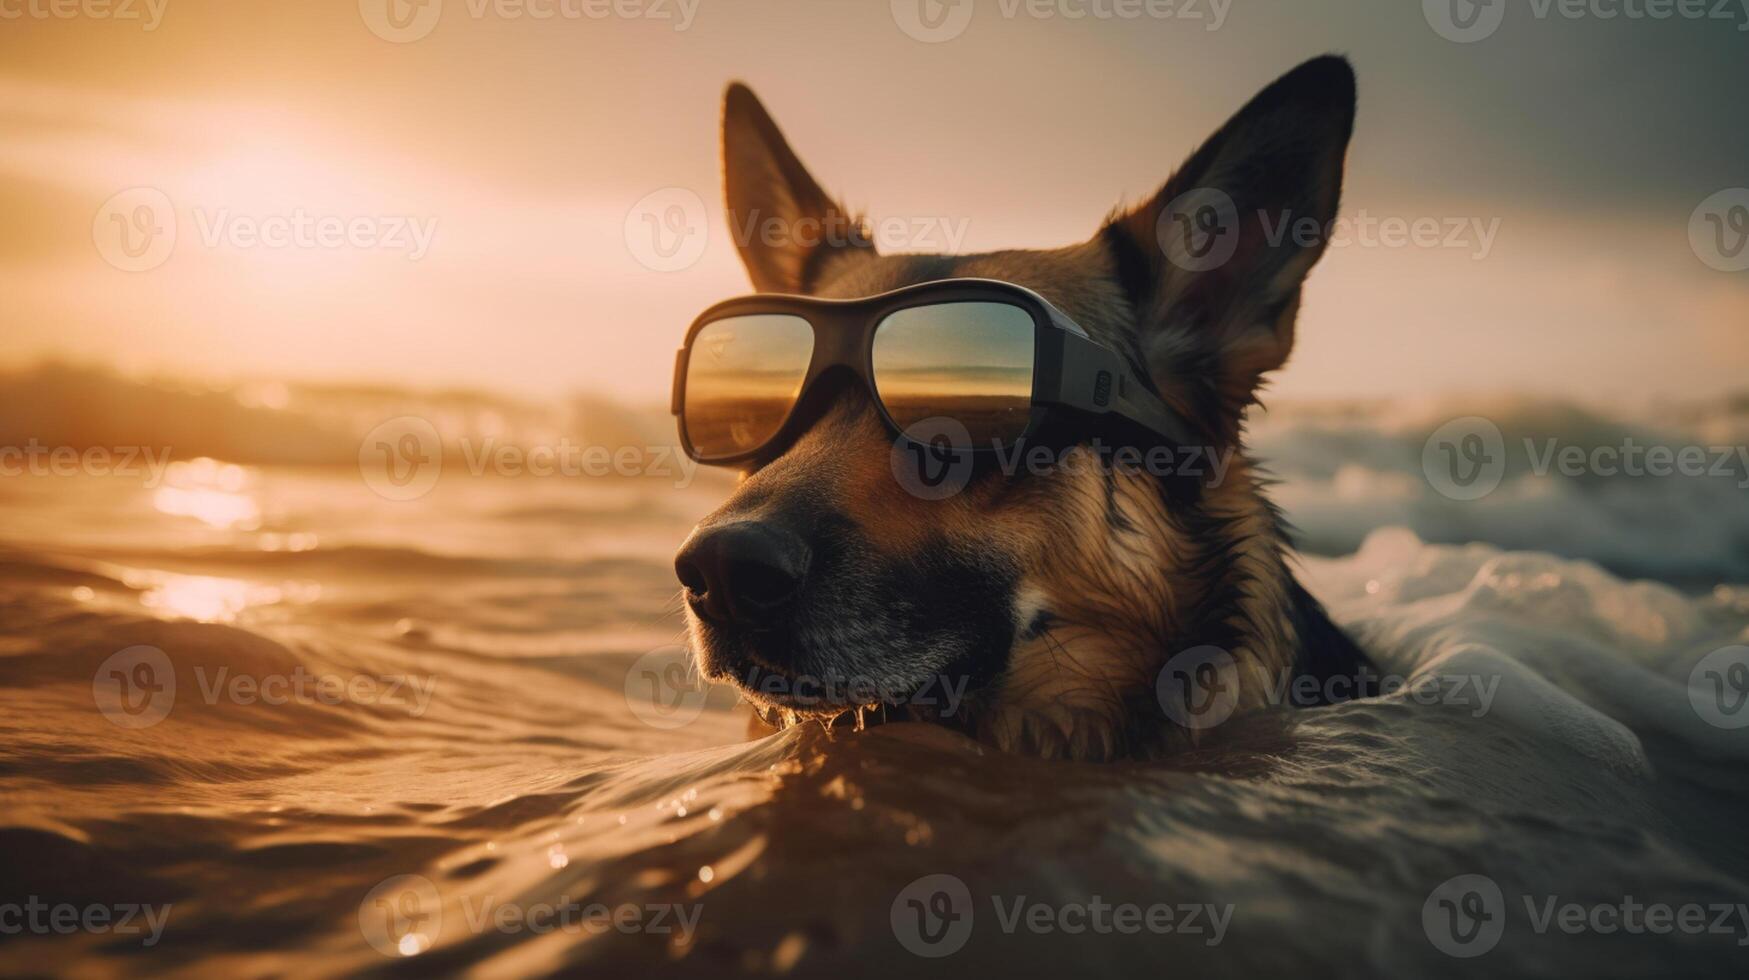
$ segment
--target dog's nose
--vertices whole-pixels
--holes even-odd
[[[805,541],[795,532],[768,521],[746,521],[695,530],[676,555],[675,570],[695,611],[706,618],[749,626],[767,625],[793,601],[806,575],[812,555]]]

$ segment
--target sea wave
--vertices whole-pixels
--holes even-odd
[[[1407,526],[1425,541],[1440,543],[1485,542],[1508,550],[1534,550],[1593,561],[1619,574],[1660,579],[1699,589],[1721,582],[1749,583],[1749,401],[1741,398],[1608,412],[1561,402],[1518,397],[1397,403],[1291,405],[1263,414],[1253,427],[1253,451],[1281,482],[1272,493],[1299,531],[1302,546],[1318,554],[1337,555],[1353,552],[1375,527]],[[1487,432],[1498,441],[1497,485],[1483,495],[1455,494],[1442,473],[1436,439],[1455,424],[1462,432]],[[1674,455],[1686,451],[1703,473],[1660,472],[1643,462],[1654,447]],[[1555,453],[1580,464],[1564,472]]]
[[[894,723],[859,732],[804,726],[751,742],[733,693],[713,687],[691,715],[654,723],[639,709],[638,667],[673,625],[647,581],[627,568],[583,582],[566,566],[378,567],[368,603],[342,578],[318,601],[249,605],[228,622],[200,623],[153,605],[109,561],[13,553],[0,568],[1,785],[10,803],[0,831],[0,887],[52,903],[141,903],[168,910],[161,944],[93,933],[10,937],[12,951],[43,971],[118,976],[224,967],[245,975],[560,975],[568,973],[857,975],[875,970],[962,976],[964,969],[1124,974],[1160,967],[1239,977],[1280,970],[1458,976],[1469,962],[1444,955],[1423,906],[1454,876],[1483,876],[1509,901],[1493,912],[1513,919],[1488,962],[1501,975],[1541,975],[1552,961],[1597,977],[1728,970],[1742,955],[1733,935],[1538,933],[1523,916],[1522,897],[1602,902],[1629,883],[1640,904],[1749,903],[1749,856],[1739,832],[1749,732],[1704,705],[1708,651],[1749,641],[1749,590],[1725,588],[1698,597],[1550,555],[1423,543],[1405,529],[1385,529],[1349,557],[1306,560],[1307,583],[1401,685],[1376,698],[1323,709],[1272,708],[1222,723],[1197,751],[1165,761],[1080,767],[998,754],[940,727]],[[1199,927],[1162,935],[1003,929],[1000,906],[1083,907],[1094,896],[1107,905],[1206,909]],[[143,728],[94,699],[94,684],[117,653],[156,649],[175,674],[174,702]],[[974,905],[965,948],[942,960],[911,956],[903,899],[944,874],[962,885]],[[522,915],[571,905],[685,912],[689,929],[529,930]],[[263,701],[265,678],[425,678],[423,706],[406,694]],[[1478,679],[1475,688],[1429,700],[1416,685],[1452,676]],[[517,656],[518,643],[542,635],[555,641],[543,656]],[[631,605],[644,626],[607,629]],[[280,574],[219,564],[211,575]]]
[[[1305,549],[1324,555],[1350,554],[1378,526],[1405,526],[1430,543],[1481,542],[1590,560],[1622,575],[1655,578],[1698,589],[1720,581],[1749,583],[1749,395],[1701,401],[1592,406],[1522,396],[1280,404],[1252,419],[1250,447],[1280,482],[1273,493],[1298,529]],[[633,408],[592,397],[540,404],[489,393],[267,382],[220,385],[125,377],[104,369],[48,364],[0,375],[0,446],[145,447],[184,460],[204,457],[245,465],[357,468],[366,435],[387,421],[411,416],[432,423],[443,457],[479,468],[482,455],[504,447],[582,452],[586,448],[631,449],[651,464],[632,469],[680,485],[713,475],[681,464],[672,421],[659,407]],[[1429,444],[1455,423],[1492,429],[1501,450],[1497,486],[1479,497],[1453,496],[1430,468]],[[605,507],[637,522],[647,500],[573,499],[502,503],[498,519],[536,523],[596,520]],[[1565,473],[1553,454],[1639,453],[1654,450],[1703,454],[1705,474],[1605,472],[1588,461]]]

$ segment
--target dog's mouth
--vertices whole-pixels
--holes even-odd
[[[776,666],[744,646],[730,656],[719,660],[706,671],[710,679],[733,684],[763,721],[774,727],[784,728],[804,720],[858,728],[924,715],[946,720],[958,713],[968,685],[945,670],[920,679],[894,676],[876,669],[853,670],[825,675]]]
[[[782,730],[804,723],[814,723],[829,728],[859,731],[908,717],[902,707],[880,702],[846,705],[783,698],[775,699],[754,695],[743,690],[743,700],[764,724],[775,729]]]
[[[902,705],[915,695],[920,684],[896,685],[871,673],[828,677],[774,667],[751,653],[738,656],[728,669],[715,672],[715,679],[725,680],[735,685],[762,716],[768,721],[788,715],[807,717],[835,716],[855,712],[875,712]]]

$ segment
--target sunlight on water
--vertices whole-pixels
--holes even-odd
[[[213,459],[203,458],[171,464],[166,475],[167,484],[157,489],[152,500],[154,508],[163,514],[195,518],[212,528],[252,530],[260,526],[260,509],[255,499],[242,490],[250,481],[250,474],[241,466],[219,463]]]
[[[1353,556],[1306,560],[1308,586],[1341,621],[1366,631],[1384,669],[1407,676],[1423,661],[1474,680],[1448,706],[1401,695],[1366,704],[1226,721],[1209,752],[1189,761],[1077,767],[982,750],[945,726],[874,725],[861,732],[806,726],[753,742],[731,691],[710,691],[678,728],[650,723],[685,676],[651,689],[641,655],[674,640],[672,548],[723,492],[716,484],[679,499],[667,484],[473,481],[467,495],[382,507],[360,490],[356,465],[330,472],[192,462],[163,486],[259,506],[259,530],[158,506],[131,481],[99,480],[31,498],[36,513],[81,536],[15,549],[0,566],[0,722],[1,872],[46,901],[134,886],[141,901],[169,902],[218,880],[281,903],[177,903],[166,928],[190,955],[283,976],[406,973],[502,976],[680,972],[842,977],[894,950],[894,897],[927,875],[958,874],[979,901],[1114,902],[1236,902],[1231,942],[1173,947],[1189,973],[1247,975],[1376,945],[1379,974],[1442,972],[1420,915],[1429,890],[1466,866],[1494,876],[1505,892],[1605,893],[1623,879],[1659,881],[1658,900],[1740,900],[1745,858],[1727,844],[1746,802],[1734,734],[1694,714],[1744,684],[1728,668],[1689,684],[1694,656],[1749,638],[1749,590],[1731,585],[1692,596],[1546,555],[1425,544],[1409,531],[1379,532]],[[1113,973],[1161,957],[1160,937],[1089,934],[1088,948],[980,919],[972,943],[988,942],[1000,973]],[[663,912],[674,931],[621,931],[620,909]],[[1514,948],[1512,927],[1490,957],[1515,975],[1542,953]],[[126,516],[128,534],[91,533],[84,517],[105,508]],[[1729,940],[1695,952],[1717,976],[1740,948]],[[1357,833],[1403,842],[1385,855],[1355,844]],[[294,906],[319,917],[292,931],[283,917]],[[1666,828],[1701,822],[1693,848]],[[65,944],[78,937],[24,936],[6,943]],[[259,957],[237,953],[238,934],[263,944]],[[1604,974],[1620,949],[1597,947]],[[125,854],[126,876],[99,858]],[[1554,855],[1496,864],[1493,855]]]
[[[210,623],[232,621],[246,608],[277,603],[288,599],[308,601],[313,598],[314,585],[283,588],[256,584],[229,578],[188,575],[164,575],[155,577],[155,584],[141,596],[141,604],[169,615]]]
[[[253,500],[245,495],[202,489],[187,489],[175,487],[161,487],[155,492],[153,505],[160,513],[196,518],[211,527],[221,529],[237,528],[247,530],[259,525],[259,511]]]

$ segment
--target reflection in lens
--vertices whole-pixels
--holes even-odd
[[[695,336],[687,362],[683,410],[687,435],[698,454],[706,458],[722,458],[756,449],[777,433],[798,395],[812,355],[813,331],[806,319],[790,315],[762,314],[724,318],[708,324]]]
[[[886,411],[902,429],[930,417],[947,416],[965,426],[976,446],[1019,439],[1030,417],[1035,347],[1035,325],[1030,313],[1014,305],[985,302],[955,302],[912,307],[888,315],[878,327],[873,343],[873,368],[876,386]]]

